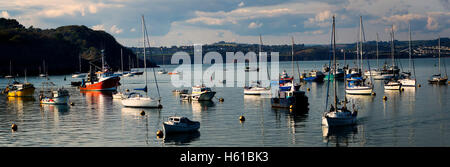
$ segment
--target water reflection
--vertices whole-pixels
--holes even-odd
[[[358,133],[358,126],[355,125],[351,126],[330,126],[332,127],[326,126],[322,126],[323,142],[328,146],[334,146],[338,147],[345,146],[345,147],[350,145],[349,144],[356,142],[355,141],[356,134]]]
[[[192,106],[193,119],[201,122],[201,117],[206,115],[204,114],[208,112],[203,112],[203,111],[207,111],[210,108],[215,106],[215,103],[212,101],[193,101],[191,102],[190,102]]]
[[[186,133],[182,133],[165,135],[163,139],[163,140],[165,144],[182,145],[187,145],[191,142],[195,141],[200,137],[200,133],[199,131],[195,131],[195,132]]]

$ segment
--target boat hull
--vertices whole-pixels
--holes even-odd
[[[373,90],[371,87],[357,87],[353,88],[347,88],[346,91],[347,94],[356,95],[371,95]]]
[[[92,84],[88,84],[80,86],[80,91],[115,91],[119,85],[120,77],[112,77],[110,78],[109,78],[100,82],[99,82]]]
[[[25,88],[21,90],[16,90],[8,91],[7,96],[10,97],[32,97],[34,95],[35,89],[36,88],[32,87],[30,88]]]
[[[402,86],[402,84],[400,83],[397,83],[393,84],[385,84],[384,87],[385,90],[400,90]]]
[[[158,101],[151,98],[141,97],[135,97],[131,98],[125,98],[121,100],[123,105],[126,107],[144,108],[156,108],[160,107],[160,105]]]
[[[205,92],[201,94],[192,94],[191,98],[193,99],[191,100],[198,101],[211,101],[214,96],[215,96],[216,92]]]
[[[60,105],[64,105],[68,104],[69,100],[69,96],[63,96],[61,97],[56,97],[50,98],[46,97],[40,100],[40,103],[43,104],[49,104]]]
[[[402,84],[402,87],[415,87],[416,85],[416,80],[414,79],[402,79],[398,81]]]
[[[356,123],[356,115],[355,117],[347,118],[331,118],[322,116],[322,125],[327,126],[340,126],[351,125],[355,125]]]
[[[163,125],[163,129],[166,134],[175,133],[182,133],[198,131],[199,127],[200,129],[200,124],[201,123],[197,122],[191,125],[180,124],[174,125],[164,122]]]
[[[301,91],[296,91],[298,92],[294,92],[294,95],[289,97],[279,97],[271,98],[271,106],[274,108],[285,108],[290,109],[288,108],[303,109],[308,109],[308,105],[309,106],[307,95],[306,97],[305,92]]]
[[[245,88],[244,91],[244,95],[263,95],[270,94],[271,92],[271,90],[270,89],[262,88]]]

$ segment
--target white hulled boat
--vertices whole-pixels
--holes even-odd
[[[391,48],[392,62],[392,66],[389,70],[393,72],[391,73],[395,76],[393,78],[384,84],[384,89],[387,90],[401,90],[401,88],[402,84],[396,79],[395,74],[396,74],[395,69],[396,69],[395,62],[394,54],[395,50],[394,43],[394,31],[393,26],[392,24],[391,37]]]

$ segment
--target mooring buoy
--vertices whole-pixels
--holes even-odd
[[[11,128],[13,131],[17,131],[18,127],[14,122],[11,126]]]
[[[163,133],[161,130],[158,130],[156,133],[156,135],[158,138],[163,137],[164,134]]]
[[[145,116],[145,111],[143,109],[140,113],[141,116]]]
[[[239,119],[241,122],[245,121],[245,118],[242,114],[239,118]]]

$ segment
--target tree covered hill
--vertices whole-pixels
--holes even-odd
[[[0,75],[8,75],[10,72],[10,60],[12,65],[12,75],[23,75],[26,68],[28,75],[38,75],[40,69],[44,70],[43,63],[45,61],[45,69],[50,75],[61,74],[68,74],[79,71],[79,56],[81,56],[82,72],[87,72],[89,69],[89,61],[97,66],[101,66],[101,50],[104,50],[105,59],[108,65],[115,70],[119,69],[121,64],[120,59],[121,49],[123,49],[124,69],[128,70],[129,57],[131,57],[131,61],[136,62],[136,55],[129,49],[118,43],[113,36],[103,31],[99,31],[93,30],[85,26],[72,25],[59,27],[55,29],[42,29],[30,27],[26,28],[14,19],[10,19],[0,18]]]

